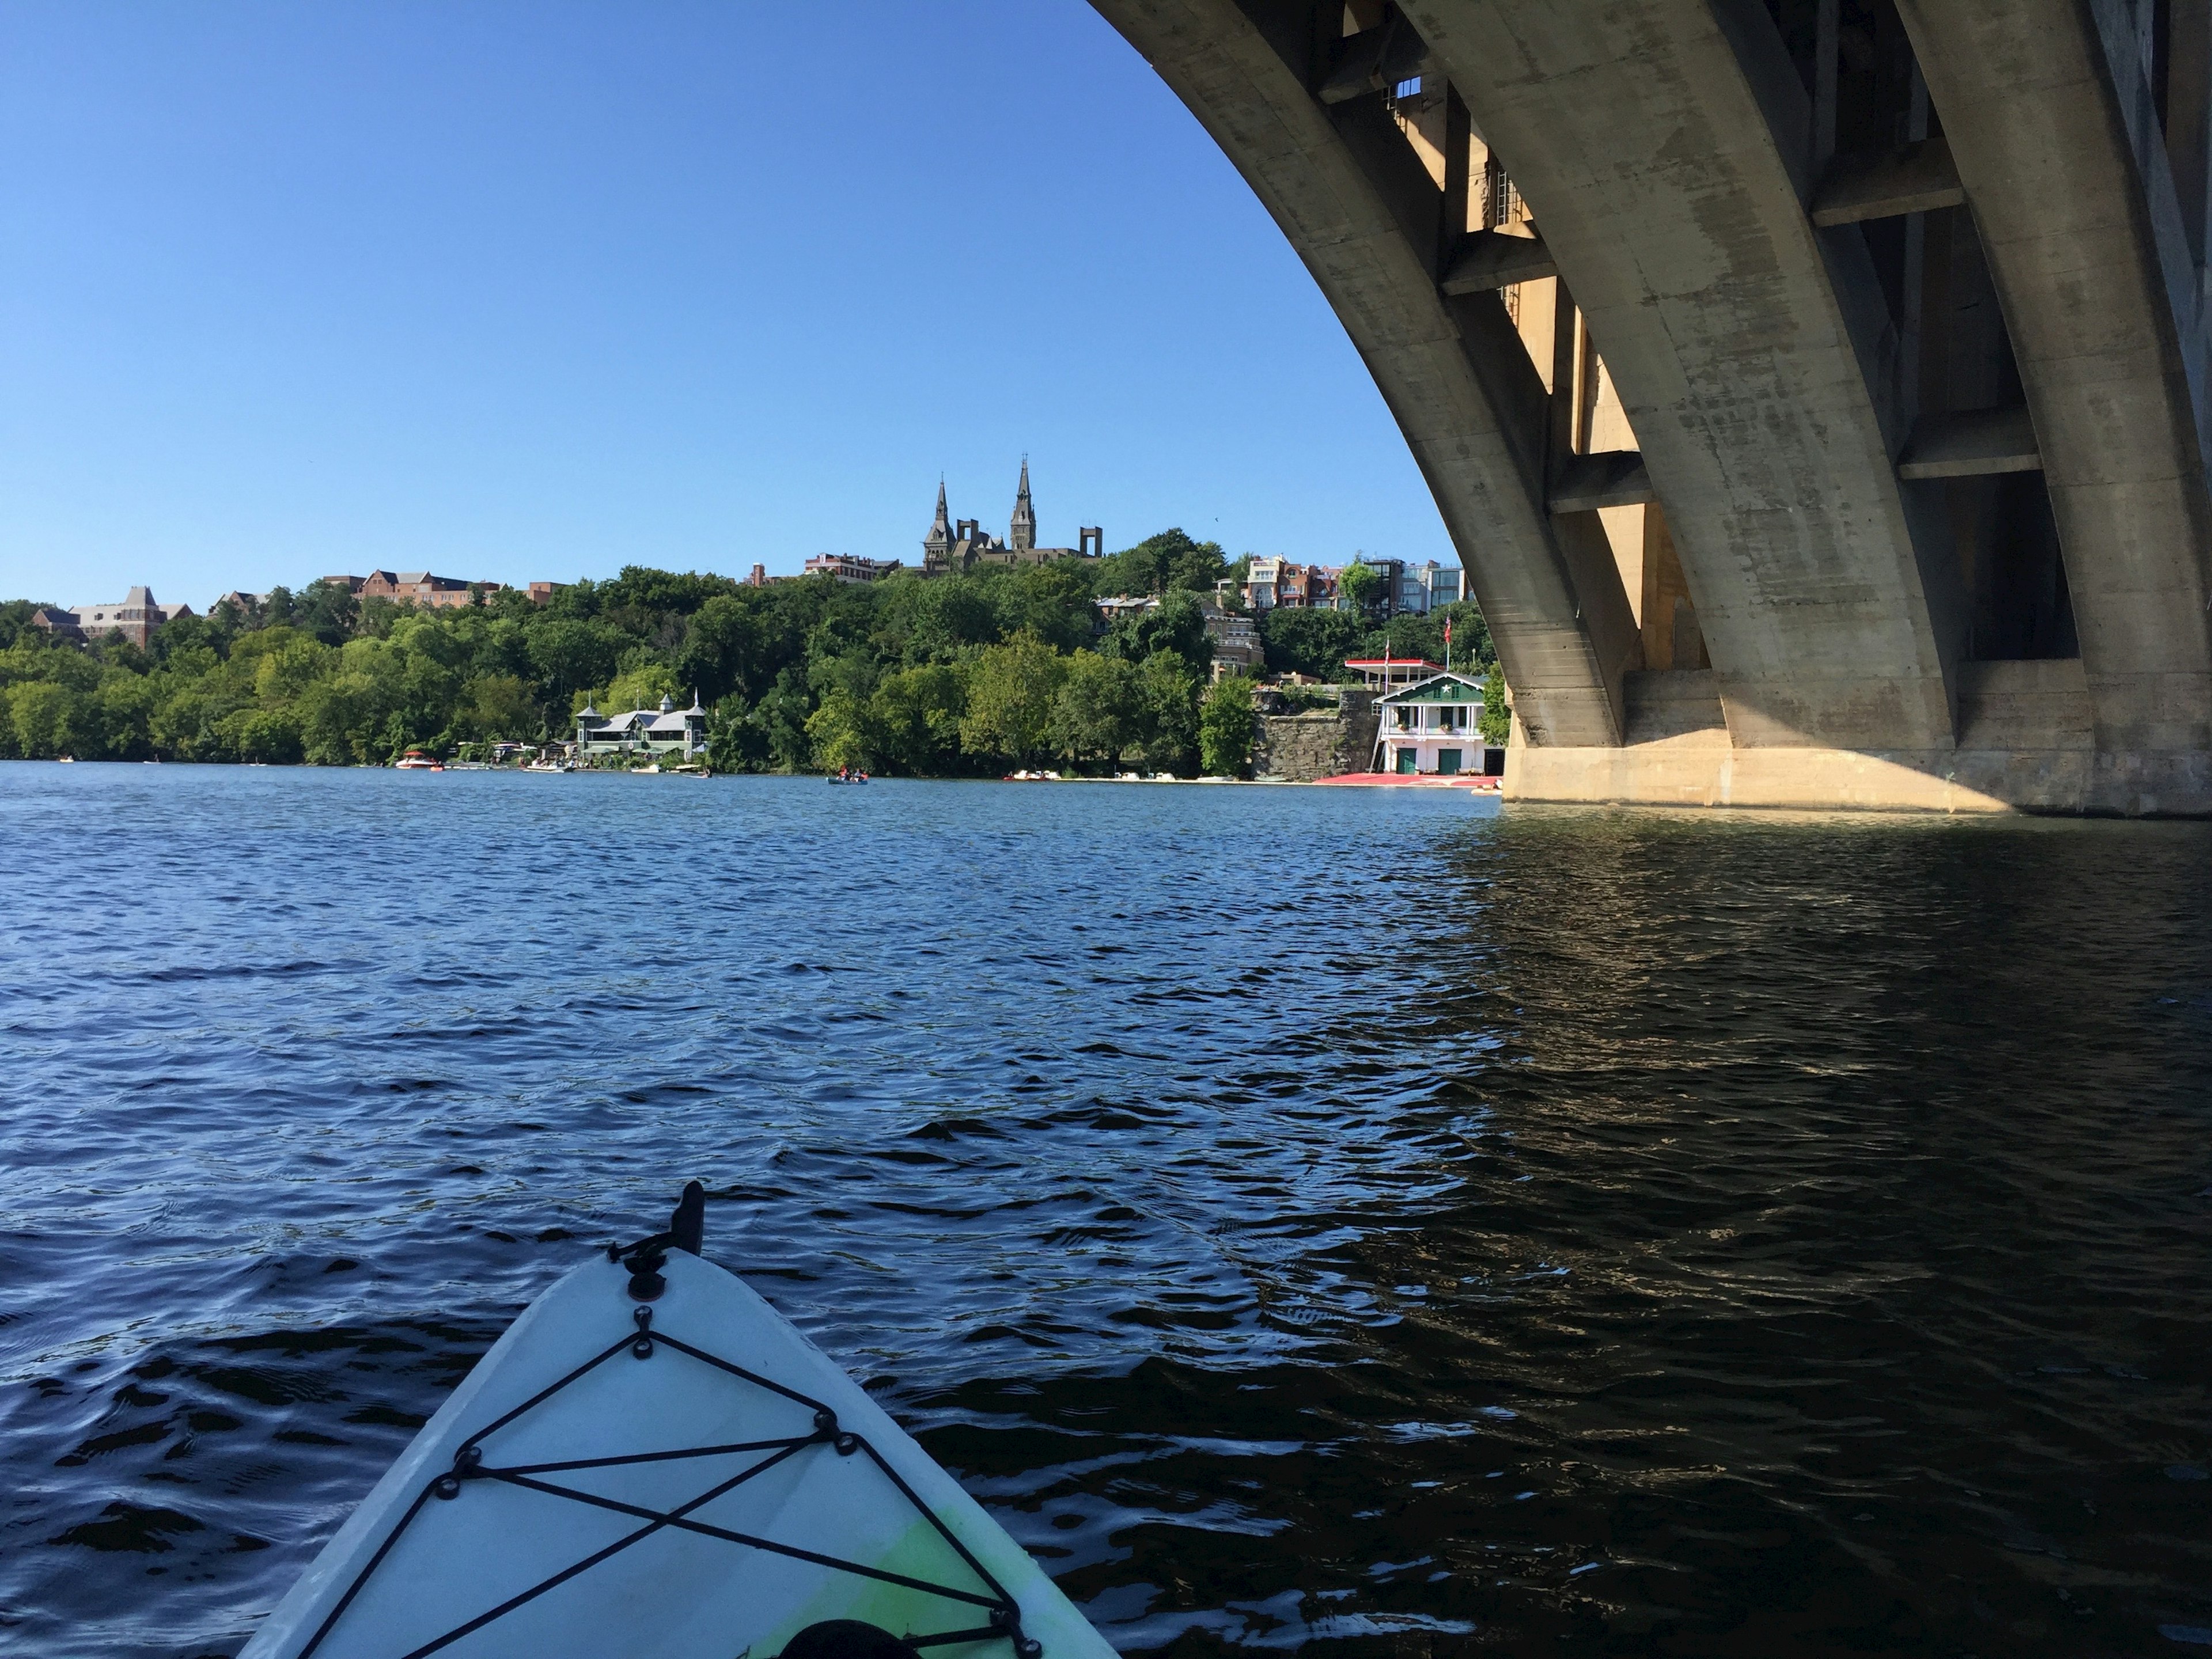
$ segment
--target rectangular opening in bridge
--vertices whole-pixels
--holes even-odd
[[[1810,211],[1825,234],[1861,239],[1887,313],[1898,355],[1894,394],[1911,434],[1898,464],[1902,489],[1920,496],[1931,520],[1948,527],[1959,578],[1958,643],[1969,661],[2064,659],[2079,652],[2062,551],[2014,350],[1972,215],[1895,0],[1764,0],[1808,97],[1811,125],[1806,144],[1816,180]]]
[[[2159,0],[2154,31],[2154,86],[2188,244],[2194,260],[2202,265],[2206,253],[2208,143],[2212,143],[2212,10],[2199,0],[2174,8],[2167,0]]]
[[[1905,489],[1936,492],[1954,538],[1966,608],[1965,656],[1971,660],[1994,661],[2062,659],[2079,655],[2071,600],[2054,515],[2013,346],[1971,211],[1960,206],[1921,216],[1918,407],[1914,438],[1900,468]]]

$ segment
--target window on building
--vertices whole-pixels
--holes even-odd
[[[1423,82],[1420,76],[1417,76],[1397,82],[1393,95],[1397,100],[1406,100],[1419,94],[1422,88]]]

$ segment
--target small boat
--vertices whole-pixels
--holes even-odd
[[[406,750],[400,759],[394,763],[394,769],[410,769],[442,770],[446,769],[441,761],[419,748],[410,748]]]
[[[75,763],[76,757],[70,755],[57,756],[57,763]]]
[[[644,765],[633,767],[629,769],[634,774],[647,775],[658,775],[664,769],[656,763],[649,763]]]
[[[870,781],[870,775],[865,772],[829,775],[826,781],[833,785],[866,785]]]
[[[690,1183],[665,1231],[575,1267],[525,1310],[421,1431],[245,1647],[240,1659],[395,1659],[440,1651],[480,1659],[610,1659],[626,1655],[750,1655],[765,1659],[1114,1659],[1112,1650],[1023,1549],[853,1381],[738,1277],[702,1259],[705,1193]]]

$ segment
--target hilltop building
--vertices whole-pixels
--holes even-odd
[[[81,643],[85,638],[76,612],[58,607],[40,606],[33,609],[28,619],[29,625],[46,629],[61,638]]]
[[[76,607],[73,611],[42,607],[31,617],[32,624],[47,629],[60,637],[80,641],[103,638],[111,634],[120,634],[129,643],[144,649],[153,632],[168,620],[193,614],[189,605],[161,606],[143,585],[131,587],[123,600]]]
[[[1043,563],[1063,558],[1103,556],[1103,529],[1096,526],[1080,528],[1079,548],[1039,547],[1036,544],[1036,517],[1025,458],[1006,538],[984,535],[977,520],[951,519],[945,483],[940,483],[934,519],[923,544],[922,574],[926,576],[965,573],[981,564],[1018,565]]]
[[[882,579],[904,568],[902,561],[893,560],[885,561],[847,555],[817,555],[807,558],[803,568],[805,574],[828,574],[845,583],[866,583]],[[755,585],[766,585],[764,572],[762,582]]]
[[[1283,557],[1256,557],[1250,558],[1241,595],[1248,610],[1256,613],[1276,608],[1334,608],[1337,594],[1337,579],[1342,567],[1297,563]]]
[[[500,591],[503,585],[495,581],[475,582],[438,575],[428,572],[401,573],[377,570],[365,577],[346,574],[327,575],[319,579],[324,584],[342,588],[361,599],[382,598],[432,609],[460,607],[468,605],[472,586],[488,594]],[[537,588],[545,588],[545,598],[537,602],[550,600],[553,584],[532,584],[532,599],[537,599]]]
[[[1206,634],[1213,647],[1213,677],[1218,679],[1230,673],[1257,674],[1265,672],[1265,649],[1255,624],[1249,616],[1225,611],[1211,600],[1200,601]]]
[[[1250,558],[1239,592],[1247,608],[1255,614],[1275,608],[1340,608],[1338,585],[1344,566],[1298,563],[1279,557]],[[1362,561],[1382,576],[1380,606],[1383,616],[1419,615],[1469,597],[1464,571],[1456,566],[1443,566],[1432,560],[1419,565],[1395,559],[1365,558]]]

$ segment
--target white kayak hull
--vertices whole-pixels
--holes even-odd
[[[648,1304],[632,1299],[629,1269],[599,1260],[568,1274],[525,1311],[425,1427],[248,1644],[240,1659],[398,1659],[434,1652],[464,1659],[624,1659],[653,1655],[773,1659],[798,1632],[831,1620],[856,1620],[918,1643],[922,1659],[1019,1659],[1036,1643],[1044,1659],[1110,1659],[1111,1649],[1017,1543],[833,1363],[737,1277],[679,1249],[659,1269],[667,1288]],[[635,1358],[639,1310],[648,1308],[649,1355]],[[963,1640],[931,1644],[928,1636],[963,1632]],[[789,1395],[725,1369],[738,1366]]]

